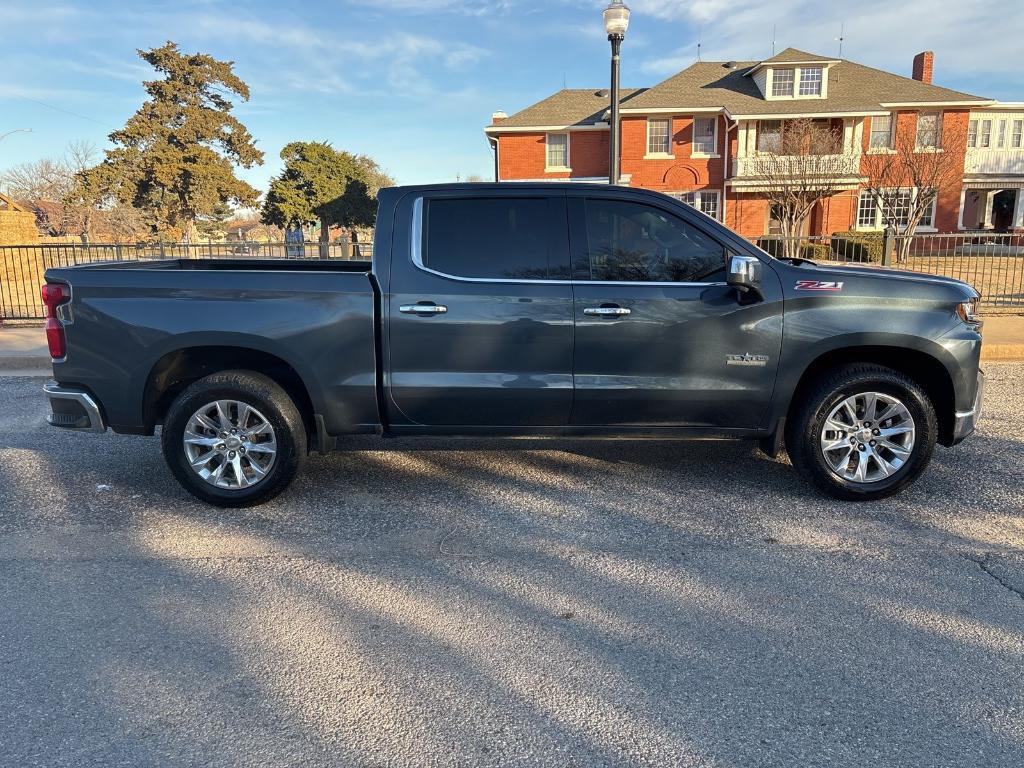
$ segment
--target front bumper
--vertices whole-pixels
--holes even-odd
[[[977,423],[981,415],[985,378],[983,372],[979,369],[978,373],[976,395],[972,409],[968,411],[956,412],[955,416],[952,445],[956,445],[971,435],[975,431]]]
[[[43,390],[49,400],[51,411],[46,421],[52,426],[78,431],[96,432],[101,433],[106,431],[107,427],[97,403],[89,393],[82,389],[61,386],[55,380],[50,380],[44,386]]]

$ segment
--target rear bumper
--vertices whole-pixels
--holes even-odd
[[[51,411],[46,420],[52,426],[78,431],[105,432],[107,428],[98,404],[88,392],[79,388],[63,387],[51,379],[45,384],[43,389],[49,401]]]
[[[968,411],[956,412],[955,416],[952,445],[956,445],[971,435],[975,431],[977,423],[981,415],[985,379],[983,371],[979,370],[978,374],[975,400],[972,408]]]

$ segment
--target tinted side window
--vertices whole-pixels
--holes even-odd
[[[459,277],[502,279],[547,279],[549,275],[549,200],[545,198],[482,198],[460,199],[437,198],[425,201],[423,264],[431,269]]]
[[[604,281],[689,282],[709,282],[724,280],[725,250],[722,245],[681,219],[659,209],[644,204],[613,200],[587,199],[585,209],[585,223],[588,242],[590,279]]]

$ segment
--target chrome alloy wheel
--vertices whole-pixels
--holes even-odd
[[[222,489],[239,490],[256,485],[268,475],[276,460],[277,446],[274,429],[264,415],[246,403],[233,400],[219,400],[207,404],[196,411],[188,421],[183,438],[184,451],[192,470],[208,483]]]
[[[841,478],[854,483],[865,484],[881,481],[897,472],[911,456],[915,442],[915,424],[908,408],[896,397],[878,392],[866,392],[847,397],[833,409],[826,420],[820,436],[820,448],[825,459],[832,471]]]

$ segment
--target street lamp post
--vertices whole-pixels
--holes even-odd
[[[16,133],[23,132],[27,133],[31,132],[31,129],[21,128],[8,131],[4,133],[0,133],[0,140],[5,138]]]
[[[605,28],[612,48],[611,71],[610,111],[609,162],[609,184],[618,185],[620,181],[621,128],[619,112],[620,68],[620,48],[629,24],[630,10],[622,0],[612,0],[603,13]]]

